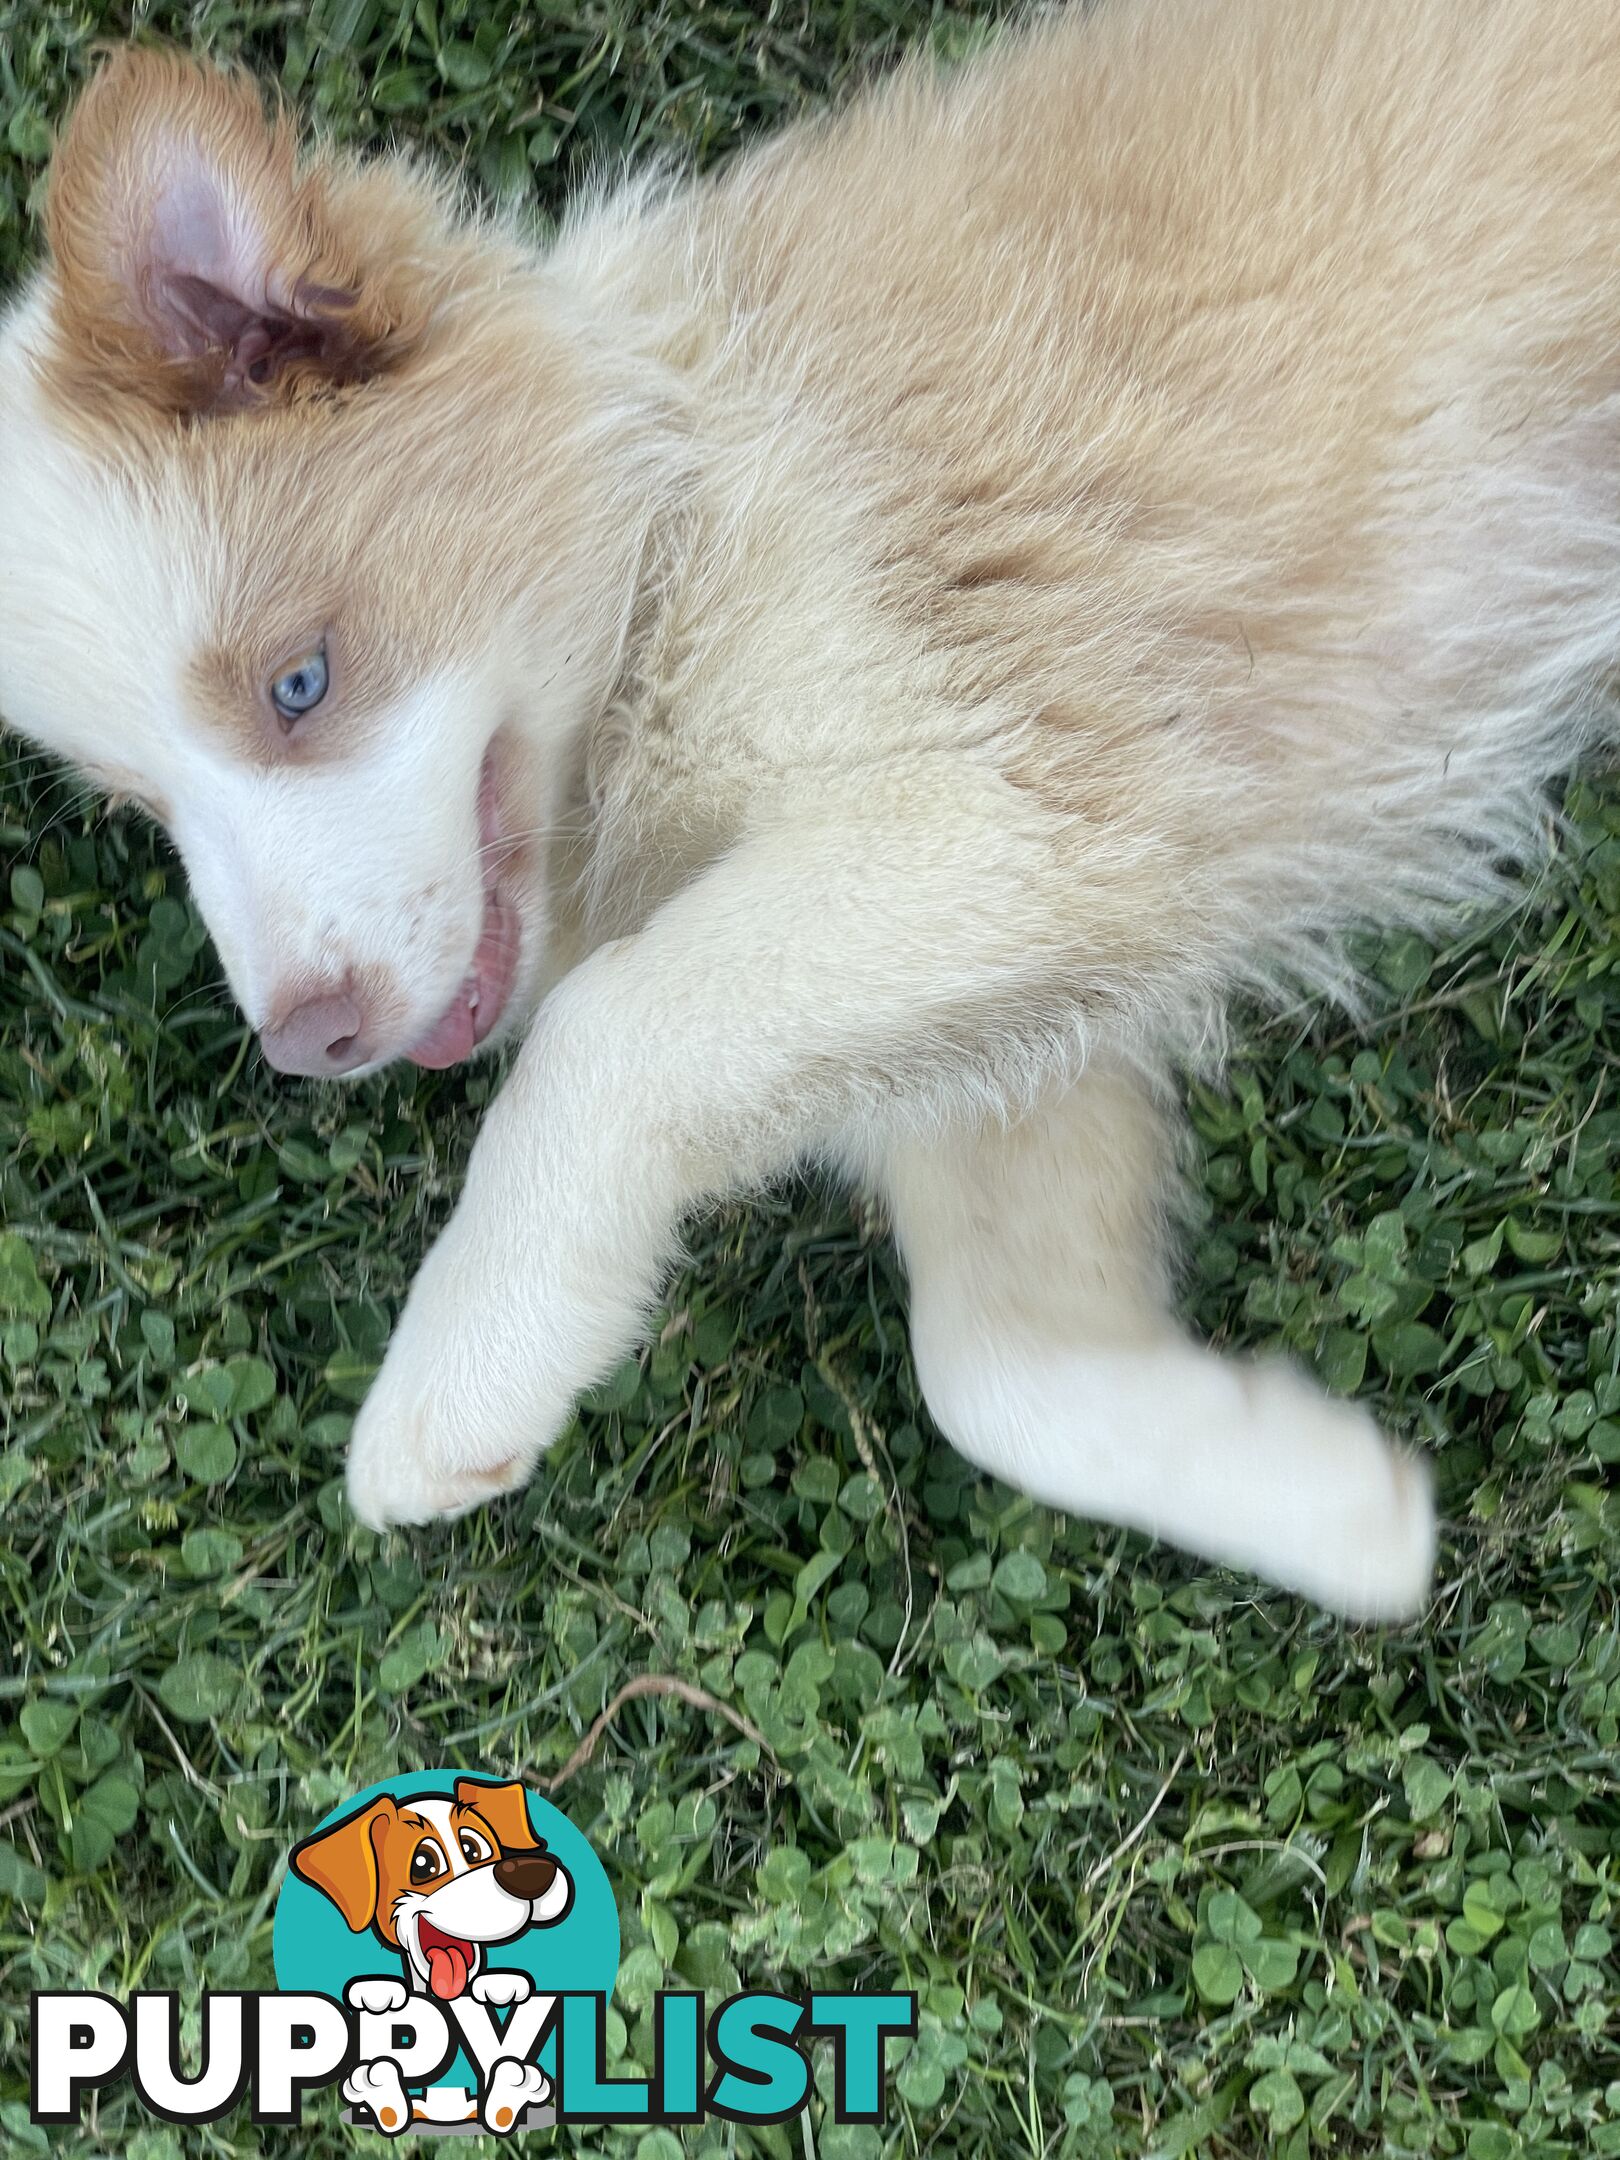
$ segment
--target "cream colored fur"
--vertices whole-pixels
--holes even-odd
[[[354,1433],[349,1490],[371,1524],[450,1514],[526,1477],[587,1385],[637,1342],[690,1209],[820,1155],[886,1194],[910,1275],[919,1375],[939,1425],[969,1456],[1059,1507],[1136,1525],[1364,1616],[1409,1611],[1425,1594],[1435,1535],[1426,1479],[1370,1422],[1284,1367],[1219,1361],[1174,1326],[1165,1260],[1173,1149],[1165,1077],[1214,1051],[1233,990],[1351,992],[1338,936],[1355,922],[1431,921],[1536,838],[1546,781],[1610,726],[1598,693],[1620,640],[1620,15],[1607,0],[1118,0],[1058,16],[943,80],[924,68],[700,181],[632,184],[584,202],[549,249],[457,216],[408,167],[316,162],[306,247],[255,179],[240,96],[128,65],[62,155],[61,251],[0,339],[0,704],[24,731],[147,795],[170,821],[249,1016],[264,1024],[280,982],[365,975],[396,1053],[442,1008],[477,935],[479,763],[498,741],[529,838],[516,1018],[535,1016]],[[174,162],[231,195],[230,245],[261,288],[279,248],[300,248],[360,294],[344,378],[263,402],[205,352],[169,373],[139,310],[141,222],[109,212]],[[360,703],[284,757],[195,677],[201,646],[218,681],[349,608]],[[102,347],[114,389],[98,407],[82,386]]]

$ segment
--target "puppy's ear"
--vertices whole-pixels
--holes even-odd
[[[487,1784],[459,1778],[453,1788],[457,1806],[475,1810],[494,1833],[502,1852],[516,1852],[534,1849],[538,1843],[528,1815],[525,1790],[521,1783]]]
[[[360,1932],[371,1926],[377,1915],[380,1883],[377,1853],[377,1834],[391,1824],[397,1815],[396,1802],[385,1795],[362,1810],[296,1846],[289,1857],[293,1872],[327,1896],[337,1907],[351,1931]]]
[[[111,390],[134,394],[163,412],[192,414],[271,403],[313,386],[360,380],[391,365],[408,350],[426,318],[419,257],[389,247],[423,210],[408,181],[381,168],[370,173],[327,158],[300,164],[293,129],[282,111],[268,116],[252,78],[167,51],[126,47],[111,55],[78,103],[52,165],[44,223],[57,274],[57,359],[69,389],[97,401]]]

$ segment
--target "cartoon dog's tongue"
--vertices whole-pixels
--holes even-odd
[[[430,1992],[438,1999],[450,2001],[459,1996],[467,1986],[472,1966],[471,1946],[423,1921],[420,1926],[419,1943],[428,1963]]]
[[[453,2000],[465,1989],[469,1975],[469,1960],[459,1946],[437,1945],[429,1951],[431,1993],[443,2000]]]

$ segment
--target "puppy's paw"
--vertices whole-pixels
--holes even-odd
[[[375,1529],[458,1515],[526,1482],[539,1455],[567,1419],[572,1400],[549,1387],[533,1329],[508,1310],[502,1280],[493,1263],[481,1272],[458,1250],[453,1224],[419,1275],[381,1369],[355,1421],[347,1469],[349,1503],[360,1520]]]
[[[507,2134],[519,2124],[526,2109],[542,2102],[550,2095],[550,2080],[536,2065],[505,2058],[496,2063],[489,2076],[481,2112],[485,2127],[498,2135]]]
[[[359,1520],[374,1530],[456,1517],[526,1482],[541,1448],[495,1414],[486,1420],[470,1417],[455,1404],[453,1389],[430,1379],[424,1382],[396,1364],[392,1351],[355,1422],[346,1469],[349,1504]]]
[[[1311,1381],[1284,1364],[1262,1363],[1249,1369],[1249,1385],[1258,1423],[1282,1435],[1294,1453],[1303,1490],[1294,1533],[1275,1557],[1275,1572],[1349,1619],[1370,1622],[1407,1620],[1422,1611],[1430,1589],[1438,1543],[1432,1474],[1426,1461],[1392,1442],[1362,1405],[1325,1396]]]
[[[397,2064],[388,2060],[359,2064],[342,2083],[343,2096],[353,2107],[368,2109],[378,2128],[390,2136],[397,2136],[411,2124],[412,2111]]]
[[[471,1983],[470,1992],[475,2001],[490,2006],[511,2006],[527,2001],[533,1993],[532,1982],[527,1974],[518,1969],[492,1969],[478,1975]]]
[[[404,2008],[408,2000],[408,1991],[401,1980],[383,1977],[361,1977],[350,1982],[345,1989],[345,1999],[354,2009],[375,2014],[387,2014]]]
[[[1432,1469],[1426,1460],[1394,1444],[1380,1433],[1387,1460],[1387,1499],[1378,1509],[1358,1566],[1351,1570],[1351,1592],[1344,1608],[1354,1616],[1372,1620],[1406,1620],[1420,1613],[1428,1601],[1437,1557],[1438,1529]]]

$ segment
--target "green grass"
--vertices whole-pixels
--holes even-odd
[[[227,1002],[173,862],[151,836],[15,752],[0,763],[0,1368],[6,1429],[0,1477],[0,2149],[32,2152],[21,2060],[29,1988],[268,1984],[271,1905],[286,1850],[336,1798],[397,1768],[446,1762],[545,1777],[628,1675],[678,1674],[737,1709],[769,1744],[678,1702],[632,1703],[561,1797],[599,1845],[622,1898],[624,2049],[638,2058],[656,1985],[914,1985],[924,2013],[888,2128],[686,2133],[697,2153],[1103,2155],[1620,2154],[1615,1901],[1620,1873],[1619,1509],[1620,793],[1597,781],[1572,792],[1572,843],[1519,909],[1438,956],[1406,939],[1369,954],[1385,1009],[1363,1033],[1331,1017],[1256,1031],[1222,1089],[1195,1095],[1206,1210],[1187,1289],[1195,1321],[1218,1338],[1288,1345],[1437,1450],[1448,1529],[1435,1608],[1407,1633],[1357,1632],[1114,1532],[1062,1521],[966,1471],[929,1433],[907,1361],[894,1267],[875,1229],[831,1196],[797,1193],[705,1225],[651,1355],[604,1388],[522,1499],[448,1529],[379,1541],[347,1520],[339,1483],[344,1434],[423,1243],[448,1206],[489,1077],[388,1079],[346,1094],[275,1083]],[[971,42],[973,10],[834,0],[752,9],[697,0],[541,0],[519,13],[356,0],[136,7],[139,25],[251,53],[343,134],[405,133],[551,205],[572,173],[620,145],[685,144],[706,155],[802,106],[933,22],[947,49]],[[0,278],[18,270],[51,121],[124,7],[0,0]],[[170,2156],[182,2135],[133,2111],[119,2092],[61,2151]],[[294,2149],[244,2120],[184,2136],[187,2154]],[[674,2135],[612,2132],[580,2147],[661,2160]],[[349,2150],[326,2102],[299,2152]]]

